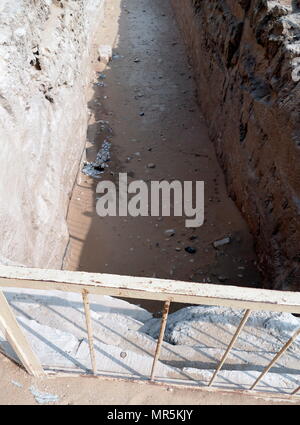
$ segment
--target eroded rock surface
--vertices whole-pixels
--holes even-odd
[[[44,267],[60,268],[68,239],[68,232],[65,219],[70,196],[86,139],[87,115],[85,88],[89,80],[89,66],[90,49],[97,25],[101,22],[104,0],[76,0],[62,1],[40,0],[33,2],[29,0],[2,0],[0,7],[0,136],[1,142],[0,195],[1,199],[0,214],[1,239],[0,256],[1,262],[5,264],[13,263]]]
[[[181,0],[172,0],[178,21],[183,31],[194,67],[199,93],[199,100],[208,123],[211,137],[226,175],[229,192],[246,218],[255,237],[260,264],[266,278],[266,286],[278,289],[300,289],[300,166],[300,123],[299,119],[300,87],[297,81],[297,59],[300,55],[300,10],[298,1],[234,0],[187,0],[183,8]]]

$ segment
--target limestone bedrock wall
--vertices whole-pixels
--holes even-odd
[[[243,213],[255,237],[260,266],[265,276],[265,287],[279,289],[300,289],[300,86],[297,80],[297,59],[300,55],[300,13],[299,2],[290,0],[280,1],[251,0],[172,0],[177,19],[185,37],[197,81],[199,101],[208,124],[211,137],[215,145],[218,157],[225,172],[229,192]]]
[[[89,70],[89,57],[95,31],[102,21],[104,0],[1,0],[0,5],[0,138],[1,142],[0,161],[0,227],[1,231],[0,260],[2,264],[21,264],[44,268],[49,267],[60,268],[69,236],[65,220],[70,195],[76,176],[85,141],[88,115],[85,89],[90,77]]]

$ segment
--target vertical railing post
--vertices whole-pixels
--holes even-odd
[[[269,371],[272,367],[287,350],[293,343],[296,340],[300,333],[300,329],[298,329],[294,334],[287,342],[283,347],[276,355],[273,359],[261,374],[256,380],[252,386],[251,386],[250,390],[253,390],[261,380]]]
[[[155,372],[156,366],[160,356],[161,350],[162,345],[164,337],[166,326],[171,302],[169,300],[165,302],[163,310],[162,320],[161,325],[160,332],[156,348],[156,350],[152,367],[150,380],[153,381],[155,376]]]
[[[97,374],[97,369],[95,351],[94,347],[93,332],[91,317],[89,299],[89,294],[87,290],[84,290],[82,293],[83,302],[84,306],[86,322],[88,338],[89,349],[90,353],[91,363],[94,376],[95,375]]]
[[[210,381],[208,385],[209,386],[211,386],[217,375],[220,371],[224,364],[230,352],[239,336],[243,329],[251,313],[251,310],[246,310],[242,320],[239,325],[228,347],[219,364]]]

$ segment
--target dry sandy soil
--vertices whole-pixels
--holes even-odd
[[[106,68],[98,62],[96,52],[94,60],[95,79],[92,83],[91,98],[89,105],[91,114],[87,144],[87,160],[93,161],[104,140],[108,138],[112,144],[110,165],[101,178],[117,182],[120,171],[128,173],[130,181],[141,179],[147,182],[154,180],[205,181],[205,223],[201,228],[187,229],[184,223],[185,217],[137,217],[120,217],[100,218],[96,212],[96,185],[98,181],[80,174],[71,201],[68,218],[71,239],[65,262],[64,268],[73,270],[178,279],[188,281],[220,283],[220,276],[224,283],[255,287],[260,286],[260,277],[257,270],[252,238],[240,213],[227,193],[224,178],[216,158],[213,146],[208,137],[206,127],[197,103],[196,91],[191,69],[187,60],[185,48],[169,2],[132,0],[128,2],[114,0],[107,5],[105,24],[97,36],[98,44],[109,44],[113,46],[113,60]],[[232,243],[219,251],[213,248],[212,243],[227,236],[232,236]],[[176,234],[169,239],[164,233],[169,229],[176,229]],[[193,256],[184,251],[189,246],[198,249]],[[109,121],[109,129],[104,127],[98,120]],[[103,72],[106,78],[97,80],[97,72]],[[94,85],[96,81],[105,83],[105,88]],[[147,167],[150,162],[156,165],[152,170]],[[158,307],[148,305],[154,312]]]

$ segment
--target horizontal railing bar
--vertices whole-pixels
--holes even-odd
[[[296,313],[300,314],[300,293],[296,292],[279,291],[218,285],[149,278],[80,272],[64,271],[5,266],[0,266],[0,287],[5,288],[23,288],[35,290],[56,290],[68,292],[82,293],[85,289],[92,295],[107,295],[126,298],[168,301],[199,305],[218,305],[241,309],[274,311]]]
[[[46,371],[48,379],[53,379],[78,378],[95,379],[106,381],[125,382],[134,383],[142,385],[151,385],[167,387],[172,387],[180,389],[185,389],[194,391],[224,394],[248,396],[256,400],[261,398],[266,399],[282,401],[287,400],[293,402],[298,400],[290,394],[275,392],[265,392],[267,391],[253,392],[246,390],[233,389],[227,388],[223,385],[219,387],[207,387],[203,381],[203,386],[199,386],[199,382],[195,382],[176,378],[157,378],[156,380],[152,381],[144,377],[122,373],[104,372],[99,372],[95,378],[93,375],[84,374],[72,369],[59,367],[55,368],[47,368]]]

